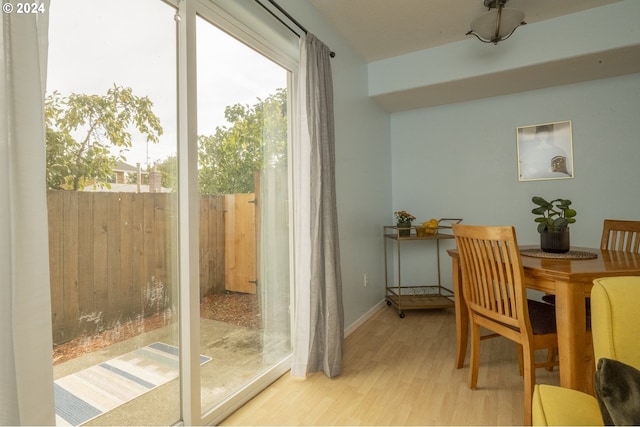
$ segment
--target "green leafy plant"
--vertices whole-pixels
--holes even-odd
[[[569,199],[556,199],[551,201],[547,201],[543,198],[538,196],[534,196],[531,201],[538,206],[531,211],[536,216],[535,221],[538,225],[537,230],[540,234],[545,231],[552,232],[556,232],[563,231],[570,224],[576,222],[575,216],[578,213],[570,207],[572,203]]]

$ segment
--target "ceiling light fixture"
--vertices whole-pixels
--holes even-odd
[[[484,0],[484,5],[490,10],[473,20],[470,25],[471,29],[466,35],[474,35],[482,42],[496,44],[510,37],[519,26],[527,24],[524,20],[524,12],[518,9],[504,8],[505,3],[509,0]]]

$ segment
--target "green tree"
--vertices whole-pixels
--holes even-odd
[[[165,160],[157,162],[154,166],[155,169],[160,172],[162,177],[161,181],[163,187],[172,189],[173,191],[177,190],[177,156],[168,156]]]
[[[287,127],[286,122],[287,114],[286,93],[285,89],[278,89],[275,94],[270,95],[264,100],[258,99],[258,103],[252,106],[237,104],[225,108],[225,117],[230,126],[217,127],[214,136],[199,136],[199,184],[201,194],[227,194],[250,193],[255,192],[254,173],[266,167],[278,167],[286,162],[287,138]]]
[[[148,97],[135,96],[131,88],[125,88],[115,85],[104,95],[72,94],[65,98],[56,91],[46,97],[45,104],[45,113],[47,144],[47,184],[50,189],[80,190],[91,184],[101,187],[111,187],[107,181],[112,174],[117,161],[126,161],[124,154],[132,145],[132,136],[129,129],[134,126],[139,133],[145,136],[148,142],[156,143],[163,132],[159,119],[152,111],[153,104]],[[110,150],[114,147],[120,147],[119,151],[115,154]]]

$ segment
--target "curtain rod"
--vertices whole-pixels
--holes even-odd
[[[279,5],[273,0],[268,0],[271,5],[272,5],[287,18],[297,26],[305,35],[308,34],[308,30],[283,8]],[[297,36],[300,37],[300,34],[290,26],[278,16],[270,9],[263,4],[260,0],[255,0],[256,4],[257,3],[289,30]],[[336,56],[335,52],[331,51],[329,56],[332,58]]]

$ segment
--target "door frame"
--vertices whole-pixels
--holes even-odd
[[[273,20],[253,2],[238,2],[234,0],[167,0],[177,6],[178,68],[178,210],[179,229],[178,238],[178,252],[180,307],[180,349],[181,353],[180,376],[182,422],[186,425],[216,425],[290,369],[291,365],[291,355],[281,361],[216,407],[202,413],[199,356],[200,352],[199,285],[199,240],[198,235],[199,196],[197,166],[197,92],[196,53],[196,16],[203,18],[285,69],[289,71],[288,86],[288,117],[292,117],[292,102],[294,96],[298,59],[297,36],[293,45],[291,33],[277,24],[273,26]],[[293,227],[289,226],[289,240],[291,305],[295,301],[293,290]],[[288,120],[288,145],[290,154],[293,134],[293,120]],[[292,175],[289,171],[289,200],[292,200]],[[293,203],[289,203],[289,218],[293,218]]]

